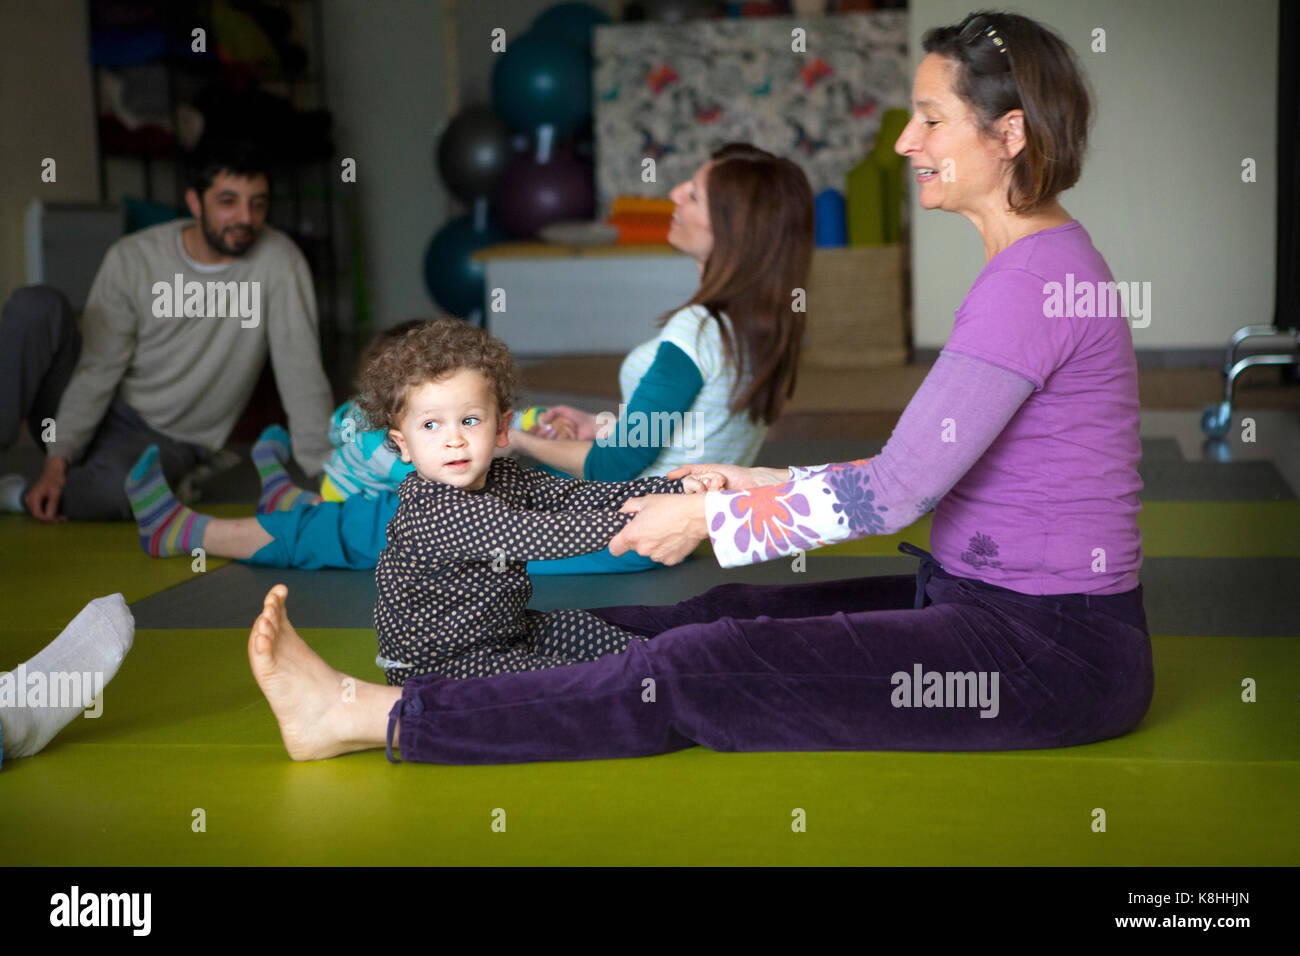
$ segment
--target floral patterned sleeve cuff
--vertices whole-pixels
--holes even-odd
[[[710,536],[716,557],[721,567],[734,567],[765,561],[839,541],[884,532],[884,524],[868,487],[868,460],[826,465],[815,468],[790,468],[796,479],[782,484],[762,486],[746,491],[715,491],[706,493],[706,510]]]
[[[809,477],[822,471],[831,466],[827,465],[805,466],[795,466],[791,465],[789,469],[791,480],[797,481]]]

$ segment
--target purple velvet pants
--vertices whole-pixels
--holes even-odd
[[[408,680],[389,720],[389,756],[392,760],[394,727],[404,760],[449,764],[483,764],[632,757],[665,753],[697,745],[730,752],[851,750],[970,751],[1067,747],[1119,736],[1135,728],[1146,713],[1153,693],[1152,655],[1140,586],[1120,596],[1026,595],[948,574],[924,551],[905,544],[900,548],[923,556],[918,574],[772,586],[726,584],[675,606],[598,608],[593,613],[628,630],[655,638],[599,660],[545,671],[460,680],[431,675]]]

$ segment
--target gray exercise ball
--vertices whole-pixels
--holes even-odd
[[[439,172],[450,191],[460,199],[468,201],[491,193],[496,181],[512,157],[510,131],[489,105],[465,108],[453,119],[440,139],[437,154]]]

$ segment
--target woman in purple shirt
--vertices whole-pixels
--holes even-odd
[[[1103,740],[1132,730],[1148,710],[1153,688],[1151,649],[1140,584],[1138,392],[1132,338],[1108,268],[1084,229],[1056,201],[1079,178],[1091,106],[1083,78],[1068,47],[1054,34],[1023,16],[991,13],[927,32],[913,91],[914,114],[895,147],[912,162],[922,207],[958,213],[972,221],[985,245],[986,265],[957,312],[953,333],[880,454],[870,460],[782,470],[701,464],[681,471],[720,472],[727,488],[694,496],[649,496],[627,502],[635,517],[610,545],[673,565],[708,537],[723,567],[790,556],[834,541],[900,531],[933,509],[932,555],[905,542],[900,548],[921,558],[918,574],[778,586],[724,585],[676,606],[606,608],[594,612],[615,625],[656,638],[617,655],[565,668],[460,681],[426,676],[399,688],[356,682],[356,701],[340,703],[341,675],[310,650],[288,623],[283,585],[272,590],[250,636],[250,661],[294,759],[314,759],[387,744],[408,760],[445,763],[493,763],[650,755],[700,745],[721,751],[980,750],[1058,747]]]

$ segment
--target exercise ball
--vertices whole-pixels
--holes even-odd
[[[590,50],[593,28],[598,25],[610,23],[610,18],[605,12],[586,3],[570,2],[555,5],[542,12],[535,20],[529,32],[541,36],[553,36]]]
[[[468,201],[490,193],[498,177],[508,163],[511,155],[511,133],[489,105],[470,107],[460,112],[451,122],[440,139],[437,152],[438,169],[449,190],[460,199]]]
[[[434,234],[424,256],[424,274],[426,285],[434,301],[449,314],[466,318],[474,309],[482,309],[484,304],[484,264],[471,260],[471,255],[479,249],[504,241],[508,238],[500,228],[490,221],[482,231],[475,231],[473,213],[468,213],[451,220]]]
[[[497,182],[493,202],[500,224],[511,237],[532,239],[542,227],[555,222],[591,219],[594,214],[593,167],[575,158],[568,149],[556,149],[546,163],[540,163],[532,154],[516,154]]]
[[[531,133],[539,126],[548,124],[554,126],[556,136],[562,136],[579,127],[592,112],[590,54],[581,46],[550,34],[538,35],[530,32],[510,42],[494,67],[492,79],[492,100],[498,114],[512,130]]]

